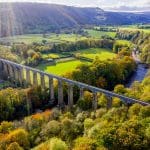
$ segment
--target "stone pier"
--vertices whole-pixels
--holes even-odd
[[[33,72],[33,84],[34,86],[38,86],[38,83],[37,72]]]
[[[44,74],[40,74],[41,84],[42,89],[45,89],[46,87],[45,82],[45,78]]]
[[[58,80],[58,105],[61,106],[64,104],[63,99],[63,84],[61,80]]]
[[[68,104],[70,108],[72,108],[74,103],[73,100],[73,85],[72,84],[68,84]]]
[[[93,106],[93,110],[96,110],[98,105],[98,97],[96,92],[93,92],[93,102],[92,100],[93,104],[92,103]]]
[[[84,88],[82,87],[80,87],[80,95],[79,99],[83,99],[84,97]]]
[[[4,75],[6,75],[7,79],[9,77],[8,66],[7,64],[3,64],[4,71],[3,69]]]
[[[49,78],[49,85],[50,97],[50,101],[53,101],[55,99],[54,96],[54,91],[53,78]]]
[[[18,73],[19,77],[19,84],[23,86],[25,85],[23,85],[24,79],[24,75],[23,70],[24,69],[20,68],[18,70],[19,75]]]
[[[31,83],[31,79],[30,70],[28,69],[26,69],[26,85],[30,85]]]
[[[14,82],[14,76],[13,67],[10,65],[8,65],[9,69],[9,74],[11,83],[12,82]]]
[[[107,109],[110,109],[112,106],[112,97],[108,96],[107,97]]]
[[[17,85],[19,82],[19,71],[17,67],[14,67],[14,74],[15,84]]]

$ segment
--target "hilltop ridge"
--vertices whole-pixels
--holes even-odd
[[[52,4],[36,3],[1,3],[0,6],[0,36],[7,36],[13,34],[35,33],[39,33],[52,31],[57,30],[63,28],[68,28],[77,27],[83,25],[121,25],[125,24],[142,23],[149,23],[150,21],[150,13],[146,12],[147,13],[131,13],[115,12],[111,12],[105,11],[99,8],[85,7],[87,8],[69,6]]]

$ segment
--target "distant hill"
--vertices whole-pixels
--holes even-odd
[[[40,33],[47,32],[62,28],[70,27],[74,27],[82,25],[98,25],[102,24],[117,25],[127,24],[140,23],[150,23],[150,13],[125,13],[107,12],[99,8],[85,8],[75,7],[60,5],[49,4],[33,3],[0,3],[0,36],[6,36],[14,34],[33,33]]]

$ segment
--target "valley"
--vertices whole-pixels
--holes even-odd
[[[52,4],[41,1],[23,2],[8,2],[4,3],[0,1],[0,150],[149,150],[150,142],[150,56],[150,12],[119,12],[104,10],[98,7],[93,7],[95,0],[91,2],[87,1],[86,7],[81,1],[76,2],[77,5],[73,6],[67,1],[68,5]],[[109,7],[114,5],[116,9],[121,4],[126,4],[118,0],[115,5],[110,0]],[[133,5],[137,8],[134,2],[128,2]],[[101,3],[100,7],[106,0]],[[127,4],[124,9],[129,5]]]

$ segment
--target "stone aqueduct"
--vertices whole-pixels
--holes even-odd
[[[66,83],[68,88],[68,105],[70,108],[74,105],[73,94],[73,87],[76,86],[80,89],[80,98],[81,98],[85,97],[83,93],[85,89],[91,91],[93,94],[93,108],[94,110],[97,109],[97,99],[98,99],[97,95],[98,93],[102,93],[106,95],[108,97],[107,104],[107,108],[109,109],[112,105],[112,98],[115,97],[119,98],[120,100],[126,104],[138,103],[142,105],[150,105],[149,103],[142,101],[134,99],[121,95],[117,94],[113,92],[102,89],[95,87],[79,82],[68,79],[51,74],[45,72],[29,67],[12,62],[4,59],[0,59],[0,73],[4,75],[5,75],[5,77],[11,81],[19,82],[21,86],[24,86],[24,82],[26,86],[31,85],[36,85],[34,86],[42,85],[40,86],[44,89],[46,86],[45,76],[49,80],[48,84],[48,87],[50,95],[50,100],[55,100],[54,93],[54,85],[53,83],[54,79],[58,81],[58,105],[60,106],[64,104],[63,93],[63,83]],[[31,77],[31,72],[34,75],[32,76]],[[38,80],[38,77],[40,77],[40,80]]]

